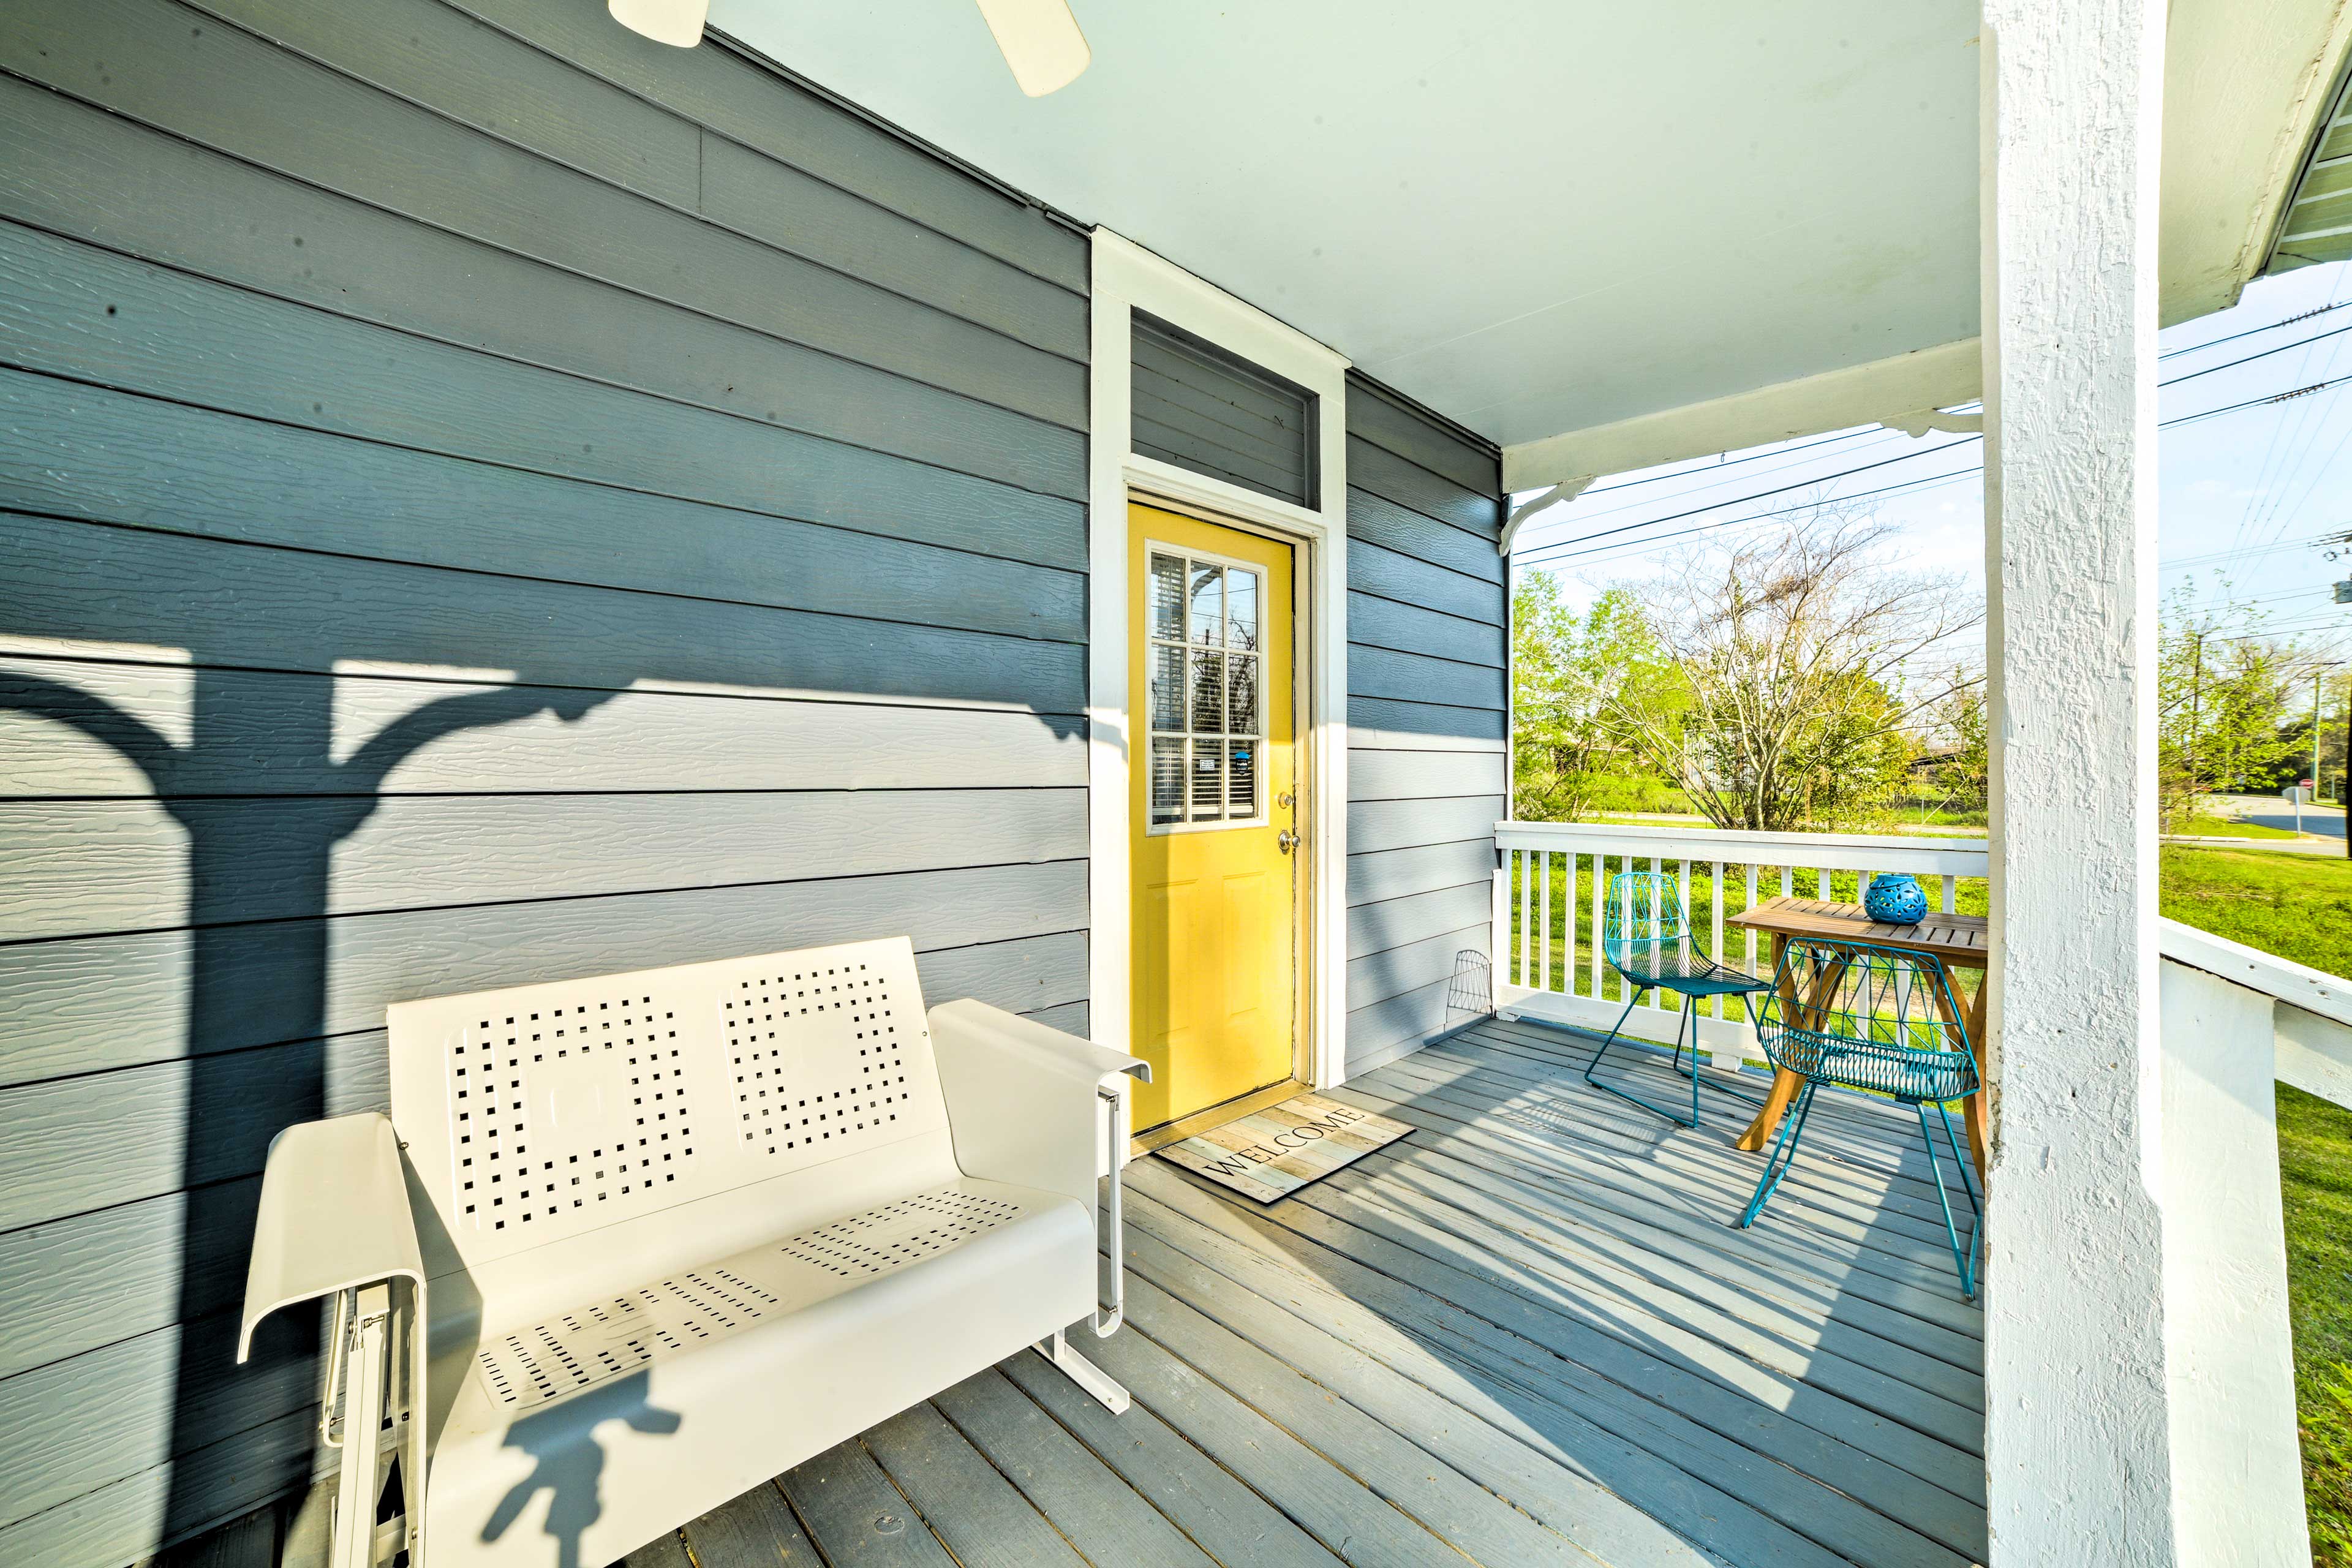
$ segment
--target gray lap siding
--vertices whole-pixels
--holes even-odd
[[[1507,611],[1504,564],[1494,550],[1503,516],[1496,448],[1352,374],[1349,399],[1349,719],[1350,726],[1347,1061],[1352,1074],[1393,1059],[1448,1023],[1444,997],[1458,952],[1488,946],[1493,823],[1506,813],[1507,763],[1505,746]]]
[[[721,45],[670,51],[558,0],[26,0],[0,26],[0,1559],[100,1568],[299,1485],[310,1468],[315,1332],[289,1315],[238,1369],[231,1343],[262,1158],[285,1124],[385,1104],[383,1008],[398,998],[890,933],[912,934],[929,995],[977,995],[1069,1029],[1087,1026],[1084,766],[1087,243],[1070,227]]]

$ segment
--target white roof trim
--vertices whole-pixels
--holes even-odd
[[[1866,363],[1503,448],[1503,487],[1510,493],[1655,466],[1832,430],[1880,423],[1895,416],[1972,401],[1982,392],[1980,340],[1971,338]]]

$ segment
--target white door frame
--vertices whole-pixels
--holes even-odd
[[[1304,1068],[1318,1089],[1339,1083],[1345,1073],[1347,703],[1346,358],[1105,227],[1093,230],[1089,447],[1089,762],[1090,1034],[1099,1042],[1127,1050],[1131,1019],[1130,770],[1132,703],[1129,684],[1129,502],[1137,500],[1272,531],[1296,543],[1305,585],[1300,772],[1309,856],[1306,934]],[[1131,312],[1139,308],[1314,393],[1318,507],[1307,509],[1131,450]]]

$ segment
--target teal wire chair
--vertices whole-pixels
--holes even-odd
[[[1678,1124],[1696,1128],[1700,1119],[1698,1089],[1702,1084],[1758,1104],[1762,1100],[1716,1082],[1698,1072],[1697,1004],[1703,997],[1734,994],[1743,997],[1770,989],[1771,983],[1717,963],[1689,931],[1678,881],[1671,873],[1620,872],[1610,880],[1603,914],[1602,956],[1629,985],[1627,1006],[1584,1068],[1584,1079],[1592,1086]],[[1683,1016],[1678,1025],[1673,1067],[1691,1080],[1691,1110],[1687,1118],[1629,1090],[1594,1078],[1594,1072],[1636,1005],[1653,990],[1666,990],[1683,998]],[[1685,1071],[1681,1059],[1687,1032],[1693,1065]]]
[[[1964,1295],[1974,1300],[1981,1227],[1979,1197],[1969,1162],[1960,1150],[1947,1105],[1980,1090],[1979,1079],[1946,971],[1936,957],[1860,942],[1801,939],[1786,945],[1773,990],[1756,1017],[1758,1037],[1769,1060],[1804,1080],[1784,1120],[1753,1196],[1738,1223],[1743,1229],[1753,1224],[1793,1162],[1816,1092],[1825,1085],[1888,1097],[1915,1110],[1942,1209],[1947,1234]],[[1929,1119],[1930,1107],[1942,1122],[1944,1141],[1960,1174],[1970,1215],[1964,1248]]]

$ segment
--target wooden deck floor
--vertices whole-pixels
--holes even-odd
[[[1333,1095],[1412,1124],[1413,1136],[1273,1205],[1260,1208],[1149,1158],[1129,1168],[1129,1328],[1081,1347],[1131,1389],[1136,1407],[1114,1419],[1035,1355],[1024,1352],[632,1555],[628,1568],[772,1568],[782,1563],[883,1568],[1401,1564],[1861,1564],[1958,1568],[1984,1560],[1980,1321],[1958,1296],[1914,1123],[1895,1109],[1848,1098],[1817,1108],[1804,1157],[1756,1230],[1733,1229],[1760,1160],[1729,1148],[1750,1108],[1710,1093],[1701,1131],[1678,1130],[1587,1087],[1578,1075],[1590,1046],[1558,1031],[1492,1023],[1365,1077]],[[1678,1088],[1656,1057],[1630,1067],[1654,1098]]]

